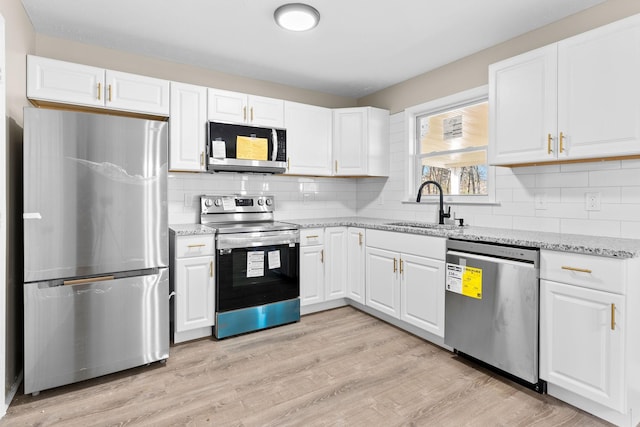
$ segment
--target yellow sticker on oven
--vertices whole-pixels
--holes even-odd
[[[456,293],[476,299],[482,299],[482,270],[478,268],[470,267],[462,265],[447,263],[446,280],[445,286],[447,291]]]

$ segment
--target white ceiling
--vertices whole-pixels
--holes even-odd
[[[227,73],[333,94],[359,98],[563,18],[604,1],[594,0],[308,0],[321,14],[320,25],[307,33],[288,32],[275,25],[272,12],[286,0],[22,0],[35,29],[39,33],[221,71]]]

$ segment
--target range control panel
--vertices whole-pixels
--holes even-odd
[[[258,213],[265,212],[273,212],[275,207],[274,196],[269,196],[259,195],[255,196],[241,195],[203,195],[200,197],[201,205],[201,214],[232,213],[247,213],[254,212]]]

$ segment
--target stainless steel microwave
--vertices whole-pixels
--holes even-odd
[[[207,158],[207,171],[223,171],[269,173],[282,173],[286,171],[287,152],[286,147],[286,129],[270,128],[216,122],[208,122]]]

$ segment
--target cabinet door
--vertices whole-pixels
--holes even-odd
[[[345,108],[334,110],[334,130],[333,137],[334,175],[340,176],[363,175],[367,174],[367,110],[364,108]]]
[[[247,94],[217,89],[208,89],[208,120],[215,121],[235,123],[245,123],[248,117],[247,104]]]
[[[106,81],[107,85],[105,97],[107,108],[165,116],[169,116],[169,81],[140,75],[108,70],[106,72]]]
[[[625,329],[624,296],[543,280],[541,284],[540,348],[540,377],[551,383],[618,411],[624,412],[624,339]]]
[[[104,69],[45,58],[29,55],[27,59],[27,97],[31,99],[88,106],[103,107],[104,101],[105,73]]]
[[[347,297],[358,303],[365,304],[365,230],[361,228],[357,228],[349,227],[347,239],[347,260],[348,264],[347,273]]]
[[[400,256],[397,252],[392,252],[377,248],[366,247],[366,305],[396,318],[400,318],[400,289],[398,281],[399,261]]]
[[[170,121],[170,170],[191,171],[205,171],[205,153],[207,116],[206,112],[207,104],[207,88],[181,83],[171,82]]]
[[[553,44],[494,64],[489,67],[489,107],[490,111],[489,130],[490,139],[489,148],[489,163],[493,165],[527,163],[537,161],[550,161],[556,159],[557,99],[557,45]]]
[[[344,298],[346,295],[347,271],[348,264],[347,257],[347,227],[330,227],[325,230],[325,246],[326,252],[325,275],[325,300]]]
[[[402,254],[400,263],[401,289],[401,319],[437,336],[444,337],[444,311],[445,281],[444,262],[428,258]]]
[[[247,120],[249,124],[257,126],[284,128],[284,100],[252,95],[248,95],[248,113]]]
[[[214,256],[202,257],[176,259],[175,296],[175,331],[181,332],[214,325],[215,305]]]
[[[558,131],[563,133],[563,149],[558,157],[571,159],[588,158],[598,158],[610,156],[636,154],[640,153],[640,78],[640,17],[635,16],[582,34],[562,41],[558,43]]]
[[[288,167],[287,173],[303,175],[331,175],[332,114],[331,109],[304,104],[286,101],[284,105],[285,109],[285,125],[287,133],[287,145]]]
[[[318,303],[324,301],[324,246],[319,245],[315,246],[300,246],[300,304],[303,306]]]

